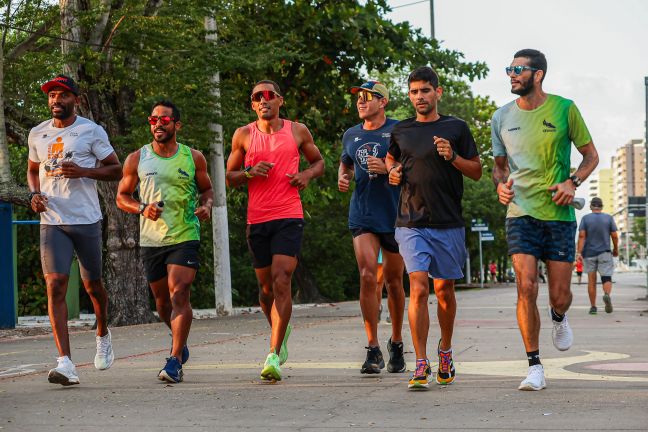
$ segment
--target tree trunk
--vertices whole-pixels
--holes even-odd
[[[298,264],[293,275],[297,289],[297,291],[293,299],[294,303],[318,303],[329,302],[326,298],[320,294],[317,284],[311,273],[306,266],[301,256],[298,256]]]

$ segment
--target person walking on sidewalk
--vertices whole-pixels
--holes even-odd
[[[575,269],[577,277],[577,284],[580,285],[582,281],[583,265],[583,260],[581,259],[577,256],[575,264]]]
[[[408,77],[409,98],[416,111],[416,117],[402,121],[393,128],[386,161],[390,185],[402,185],[397,215],[395,236],[409,276],[410,286],[410,300],[408,315],[416,357],[416,369],[408,384],[410,389],[427,389],[431,370],[427,356],[427,340],[429,329],[428,301],[429,297],[429,274],[434,280],[434,290],[438,301],[437,312],[441,335],[437,348],[439,363],[435,381],[442,385],[452,383],[456,377],[452,354],[452,339],[456,309],[454,281],[463,277],[463,267],[466,259],[465,236],[465,224],[462,214],[463,176],[476,180],[482,176],[482,169],[476,145],[468,126],[464,121],[455,117],[440,114],[436,106],[443,93],[437,74],[432,68],[426,66],[415,69]]]
[[[394,227],[400,187],[390,187],[384,161],[389,145],[392,130],[397,121],[386,117],[385,108],[389,99],[388,88],[376,81],[368,81],[360,86],[351,88],[351,93],[357,94],[356,107],[360,118],[363,122],[347,130],[342,138],[343,148],[338,173],[338,187],[341,192],[348,192],[352,178],[356,186],[351,198],[349,214],[349,226],[353,239],[353,245],[360,275],[360,303],[367,339],[366,359],[361,368],[362,374],[378,374],[385,365],[378,338],[378,325],[381,304],[382,280],[386,282],[388,297],[388,305],[392,323],[392,334],[386,345],[390,358],[386,368],[390,372],[404,372],[406,367],[403,355],[402,329],[405,301],[403,278],[404,264],[394,237]],[[378,288],[377,259],[382,250],[382,277]]]
[[[513,61],[505,70],[511,84],[511,92],[520,97],[495,111],[491,126],[494,161],[493,178],[500,203],[507,206],[506,229],[508,247],[515,271],[518,291],[517,317],[529,364],[528,376],[519,385],[519,390],[540,390],[546,387],[539,351],[540,318],[536,302],[538,293],[538,259],[547,264],[550,311],[553,326],[552,335],[554,346],[561,351],[569,349],[573,341],[573,334],[566,316],[573,297],[570,288],[572,268],[575,256],[575,241],[576,222],[574,208],[569,205],[573,201],[576,188],[589,176],[598,163],[598,154],[585,124],[575,104],[570,100],[543,92],[542,84],[547,72],[547,62],[544,54],[531,48],[516,52]],[[571,142],[584,157],[575,173],[570,173]]]
[[[613,309],[611,298],[612,284],[612,277],[614,270],[614,257],[618,257],[618,240],[617,227],[612,216],[602,212],[603,203],[600,197],[593,197],[590,204],[591,213],[582,218],[579,228],[579,235],[577,249],[577,260],[584,263],[584,269],[588,276],[588,293],[591,306],[589,314],[597,314],[596,297],[596,272],[600,274],[604,294],[603,298],[606,313],[612,313]],[[613,246],[610,250],[610,239]]]
[[[287,341],[291,331],[289,324],[292,312],[291,277],[298,263],[304,226],[303,212],[299,191],[304,190],[312,179],[322,176],[324,172],[324,162],[309,130],[305,125],[280,118],[279,113],[283,100],[278,84],[269,80],[262,80],[255,85],[250,96],[252,109],[256,112],[258,119],[236,130],[232,139],[232,150],[227,161],[226,181],[229,187],[236,187],[247,183],[248,191],[247,231],[246,235],[260,289],[259,296],[261,307],[271,327],[270,349],[261,372],[261,379],[278,381],[282,379],[281,366],[288,358]],[[310,166],[299,172],[300,152],[304,155]]]
[[[107,326],[108,297],[102,282],[102,218],[96,184],[97,180],[108,181],[119,180],[121,173],[121,166],[104,129],[90,120],[77,115],[74,110],[79,103],[79,87],[73,79],[65,75],[60,75],[40,86],[48,98],[48,106],[53,118],[42,123],[31,130],[28,138],[29,156],[27,172],[27,179],[30,191],[29,197],[32,209],[40,214],[40,256],[47,289],[48,311],[54,338],[59,354],[57,367],[49,371],[48,382],[66,385],[80,384],[75,366],[72,362],[67,322],[68,312],[65,300],[73,254],[78,258],[83,285],[91,300],[97,321],[95,367],[101,370],[109,369],[114,360],[110,331]]]
[[[154,297],[159,316],[172,331],[172,348],[165,365],[157,375],[160,380],[175,383],[181,382],[184,376],[182,366],[189,358],[187,341],[193,317],[190,301],[190,289],[200,265],[199,258],[200,222],[210,219],[213,200],[213,192],[205,158],[201,152],[177,142],[176,134],[182,127],[180,110],[171,101],[161,100],[153,105],[151,114],[148,118],[153,141],[128,156],[124,164],[123,177],[118,187],[117,206],[126,212],[140,215],[140,252],[147,279]],[[134,198],[133,194],[139,185],[139,200]]]

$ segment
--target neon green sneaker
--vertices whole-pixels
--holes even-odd
[[[292,328],[291,324],[288,324],[281,346],[279,356],[279,364],[282,365],[286,362],[288,358],[288,354],[287,343],[292,330]]]
[[[273,351],[269,353],[265,361],[264,367],[261,373],[261,379],[271,381],[279,381],[282,379],[281,374],[280,363],[279,356]]]

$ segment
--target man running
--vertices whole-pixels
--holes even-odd
[[[588,275],[588,293],[591,306],[589,312],[591,314],[597,314],[596,297],[596,272],[600,274],[603,291],[603,299],[606,313],[613,313],[613,308],[611,299],[612,283],[612,277],[614,270],[614,257],[618,257],[618,240],[617,227],[612,216],[602,212],[603,208],[602,198],[594,197],[591,201],[590,208],[592,212],[582,218],[579,229],[579,235],[577,249],[577,262],[581,263],[581,272],[583,264]],[[610,249],[610,239],[614,248]]]
[[[188,360],[189,351],[186,345],[193,317],[190,301],[190,288],[199,267],[200,222],[210,219],[213,196],[211,181],[208,175],[206,159],[201,152],[177,142],[176,134],[182,127],[180,110],[169,100],[163,100],[154,104],[148,120],[153,141],[128,156],[124,164],[123,177],[118,187],[117,204],[123,211],[140,215],[140,252],[149,285],[154,296],[159,316],[172,331],[172,349],[164,367],[159,371],[158,379],[177,384],[183,380],[183,364]],[[139,201],[132,196],[139,184]]]
[[[573,261],[576,225],[574,209],[569,204],[573,201],[575,190],[590,174],[598,163],[598,155],[584,121],[572,100],[545,93],[541,87],[547,71],[546,57],[540,51],[526,48],[516,53],[510,66],[505,69],[511,83],[511,92],[520,97],[497,110],[492,119],[492,142],[495,161],[493,176],[500,202],[508,206],[506,224],[508,247],[516,274],[518,294],[517,317],[529,364],[528,376],[520,383],[519,390],[540,390],[546,387],[544,372],[539,353],[540,318],[536,302],[538,291],[538,260],[545,261],[547,266],[550,309],[553,326],[553,346],[562,351],[569,349],[573,340],[573,334],[565,314],[573,300],[570,286]],[[583,156],[583,161],[574,174],[570,176],[570,155],[572,141]]]
[[[280,118],[279,113],[283,100],[278,84],[269,80],[262,80],[255,85],[251,94],[251,106],[258,116],[257,120],[236,130],[232,139],[232,150],[227,161],[226,181],[229,187],[236,187],[247,183],[248,191],[247,231],[246,235],[260,289],[259,296],[261,307],[271,327],[270,350],[261,373],[261,379],[277,381],[282,379],[280,367],[288,358],[287,342],[291,329],[289,323],[292,311],[291,280],[300,251],[304,224],[303,213],[299,191],[305,189],[311,180],[324,174],[324,161],[306,125]],[[311,165],[303,171],[299,171],[300,151]]]
[[[428,273],[434,280],[434,290],[438,301],[437,312],[441,335],[437,348],[438,360],[437,383],[443,385],[451,384],[455,378],[455,369],[452,356],[452,338],[456,308],[454,280],[463,277],[463,267],[466,259],[465,236],[465,223],[462,215],[463,175],[477,181],[483,175],[477,148],[468,126],[462,119],[440,114],[436,106],[443,93],[437,74],[432,68],[426,66],[415,69],[408,77],[409,97],[416,111],[416,117],[402,121],[393,128],[387,161],[390,185],[402,185],[395,234],[410,279],[410,299],[408,315],[416,357],[416,369],[408,384],[410,389],[425,389],[429,387],[428,378],[431,373],[426,348],[429,326],[428,300],[429,296]]]
[[[398,252],[398,245],[394,237],[394,225],[400,187],[389,187],[387,172],[384,161],[388,149],[392,129],[398,121],[386,117],[385,110],[389,98],[388,89],[378,81],[368,81],[360,86],[351,88],[351,92],[357,95],[356,107],[363,122],[347,130],[343,137],[343,148],[338,173],[338,187],[341,192],[348,192],[351,179],[355,180],[356,186],[351,199],[349,214],[349,228],[353,237],[353,245],[360,275],[360,303],[368,343],[366,359],[361,369],[362,374],[378,374],[385,365],[378,340],[378,324],[380,312],[380,297],[377,298],[377,258],[382,248],[382,269],[388,292],[388,304],[392,321],[392,334],[387,344],[390,359],[386,369],[390,372],[405,372],[405,365],[401,332],[404,312],[405,296],[402,280],[404,266],[402,258]]]
[[[49,371],[48,382],[66,385],[80,384],[75,366],[72,362],[67,323],[68,313],[65,300],[73,254],[76,253],[80,266],[81,279],[92,303],[97,322],[95,368],[102,370],[107,369],[112,365],[114,358],[111,341],[111,334],[107,326],[107,294],[102,282],[102,216],[99,204],[96,182],[118,180],[121,174],[121,166],[104,129],[90,120],[75,114],[75,108],[79,103],[79,88],[73,79],[64,75],[59,75],[41,86],[42,91],[48,96],[48,105],[53,118],[42,123],[31,130],[28,138],[29,154],[27,177],[30,193],[31,208],[40,214],[40,251],[42,267],[47,287],[48,311],[54,338],[59,354],[57,367]]]

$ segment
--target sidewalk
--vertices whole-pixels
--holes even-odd
[[[541,355],[546,369],[548,389],[538,392],[521,392],[515,389],[528,369],[515,317],[515,286],[459,291],[454,346],[458,380],[451,387],[435,386],[427,392],[408,392],[407,381],[411,372],[400,374],[360,375],[359,368],[364,359],[366,342],[357,301],[294,310],[289,362],[284,367],[284,381],[266,385],[258,377],[267,349],[269,331],[264,315],[257,313],[194,321],[190,337],[191,358],[185,368],[185,382],[173,386],[155,379],[170,346],[169,332],[161,323],[112,329],[116,361],[112,369],[97,372],[92,365],[95,345],[93,331],[83,330],[73,332],[71,342],[81,384],[67,388],[47,383],[46,371],[54,366],[56,354],[51,335],[0,340],[0,430],[22,431],[87,430],[134,431],[199,430],[322,431],[347,429],[368,430],[573,430],[648,430],[648,301],[635,299],[646,296],[645,274],[622,274],[615,276],[614,313],[590,316],[585,285],[573,285],[574,301],[568,317],[576,335],[573,347],[568,352],[556,352],[551,343],[551,326],[542,305]],[[436,301],[430,297],[431,325],[428,349],[433,353],[439,333],[435,318]],[[405,323],[404,338],[410,372],[414,362],[409,331]],[[391,325],[381,322],[379,332],[385,355]],[[546,286],[541,286],[538,304],[547,305]]]

